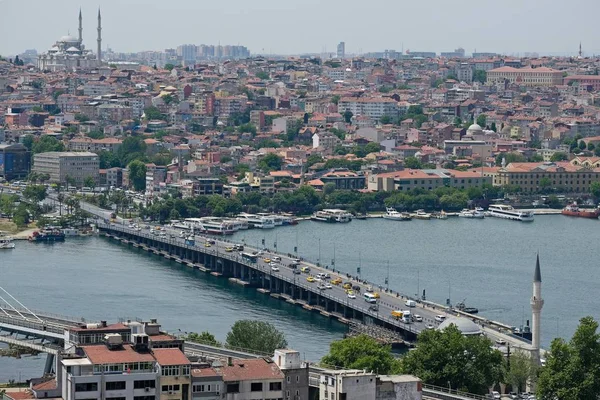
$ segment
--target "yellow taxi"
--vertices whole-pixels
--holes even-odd
[[[348,289],[347,288],[346,293],[350,295],[350,294],[354,294],[354,291],[350,289]]]
[[[231,252],[233,251],[233,247],[226,247],[225,250],[227,252]]]
[[[343,288],[346,289],[350,289],[352,288],[352,284],[349,282],[347,282],[343,284]]]
[[[270,263],[271,261],[271,259],[269,258],[265,258],[262,260],[266,263]]]
[[[308,276],[307,279],[307,281],[313,283],[311,282],[315,282],[315,281],[314,277],[310,276]]]
[[[301,268],[300,271],[304,273],[308,273],[310,272],[310,268],[305,266]]]
[[[207,242],[207,243],[204,244],[204,247],[211,247],[211,244]]]
[[[331,281],[331,284],[336,285],[338,285],[342,283],[342,279],[340,278],[336,278]]]
[[[381,298],[380,297],[380,294],[377,292],[373,292],[373,296],[377,299]]]

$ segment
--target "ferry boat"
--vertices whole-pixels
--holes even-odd
[[[383,218],[386,219],[400,221],[404,221],[411,220],[410,214],[406,213],[402,213],[391,207],[386,207],[386,214],[383,215]]]
[[[488,212],[484,215],[491,217],[501,218],[505,219],[514,220],[525,222],[534,222],[534,216],[533,212],[529,211],[522,211],[514,209],[513,207],[508,205],[497,204],[495,205],[490,205],[488,208]]]
[[[189,228],[191,228],[195,231],[202,233],[218,235],[229,235],[234,233],[233,225],[219,218],[206,217],[204,218],[188,218],[184,220],[188,223]]]
[[[29,241],[36,242],[48,242],[65,241],[65,235],[60,229],[49,227],[43,229],[38,231],[34,231],[31,236],[28,237]]]
[[[464,218],[468,218],[483,219],[485,216],[484,212],[477,210],[479,209],[471,210],[467,209],[463,209],[459,214],[458,216]]]
[[[417,210],[415,214],[414,213],[414,218],[419,219],[427,220],[431,219],[431,214],[427,213],[424,210],[420,209],[422,210]]]
[[[324,210],[318,211],[311,216],[311,220],[324,222],[335,223],[335,222],[344,223],[350,222],[352,218],[351,214],[343,210],[339,209],[322,209]]]
[[[586,218],[590,218],[597,219],[600,214],[600,208],[592,209],[580,209],[577,204],[578,203],[573,203],[573,204],[566,206],[561,212],[562,215],[578,217]]]
[[[15,247],[15,245],[13,239],[10,237],[0,234],[0,250],[5,249],[14,249]]]
[[[238,215],[236,219],[247,222],[249,227],[261,229],[271,229],[275,227],[275,224],[272,218],[267,216],[256,215],[252,214],[243,213]]]

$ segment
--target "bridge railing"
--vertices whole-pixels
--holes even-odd
[[[85,318],[78,318],[70,316],[67,316],[59,314],[51,313],[34,309],[27,310],[18,308],[17,309],[20,313],[26,315],[32,315],[31,313],[43,320],[46,319],[52,319],[63,322],[68,323],[72,323],[73,325],[86,322]],[[9,309],[6,310],[10,311]]]
[[[11,317],[4,315],[0,315],[0,323],[12,325],[35,330],[49,332],[57,334],[64,334],[64,328],[62,327],[55,326],[51,324],[46,324],[41,322],[37,322],[25,320],[21,318]]]
[[[427,394],[428,396],[432,394],[429,391],[437,392],[448,395],[450,396],[443,396],[437,398],[450,399],[466,399],[485,400],[486,398],[485,396],[464,392],[449,388],[445,387],[441,387],[429,384],[422,384],[423,392],[428,392]]]

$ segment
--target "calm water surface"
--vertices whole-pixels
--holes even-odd
[[[266,246],[292,253],[297,245],[300,256],[330,265],[335,257],[336,268],[355,274],[359,265],[362,277],[382,285],[389,272],[390,288],[412,295],[426,289],[428,299],[442,303],[449,297],[455,303],[466,299],[467,305],[478,307],[483,316],[517,326],[531,317],[529,304],[536,251],[540,253],[545,304],[542,315],[542,343],[546,348],[554,336],[571,337],[581,316],[591,315],[599,320],[600,300],[596,295],[600,282],[598,257],[599,221],[552,216],[536,216],[535,223],[529,224],[494,219],[476,220],[460,219],[400,222],[378,219],[356,220],[344,225],[304,222],[294,227],[283,227],[268,231],[254,230],[237,233],[232,239],[256,246],[265,240]],[[0,284],[30,308],[98,320],[126,317],[158,318],[164,329],[172,332],[210,330],[222,341],[233,323],[238,319],[255,318],[271,322],[284,332],[291,347],[302,351],[308,360],[317,360],[327,352],[330,341],[343,337],[344,327],[317,315],[257,293],[254,289],[244,289],[221,280],[131,248],[121,246],[102,238],[68,240],[61,244],[48,245],[19,242],[15,250],[0,253]],[[44,358],[33,357],[19,360],[0,358],[0,381],[41,375]]]

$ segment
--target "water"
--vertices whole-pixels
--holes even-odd
[[[425,289],[429,299],[443,304],[449,296],[453,304],[466,299],[467,305],[479,307],[481,315],[516,326],[522,325],[531,314],[529,305],[536,252],[540,252],[543,294],[546,302],[542,314],[542,345],[547,348],[555,336],[570,338],[582,316],[590,315],[599,320],[600,299],[595,296],[600,280],[596,255],[599,221],[552,216],[536,216],[535,223],[529,224],[494,219],[474,220],[455,218],[444,220],[399,222],[379,219],[359,220],[346,224],[328,224],[304,222],[294,227],[283,227],[268,231],[254,230],[239,232],[232,239],[256,246],[264,239],[267,247],[273,248],[275,240],[280,251],[292,253],[296,245],[302,257],[330,265],[335,253],[336,268],[354,274],[360,264],[362,277],[382,285],[389,269],[390,288],[412,295]],[[71,239],[64,243],[49,245],[18,242],[16,250],[0,253],[0,284],[26,305],[49,312],[84,317],[93,320],[129,317],[157,318],[170,332],[210,330],[221,341],[237,319],[254,318],[271,322],[284,332],[291,347],[302,351],[308,360],[317,360],[325,354],[331,341],[343,337],[344,327],[322,317],[258,293],[253,289],[246,289],[141,251],[122,246],[103,238]],[[14,360],[0,357],[0,382],[12,379],[40,376],[44,358]]]

